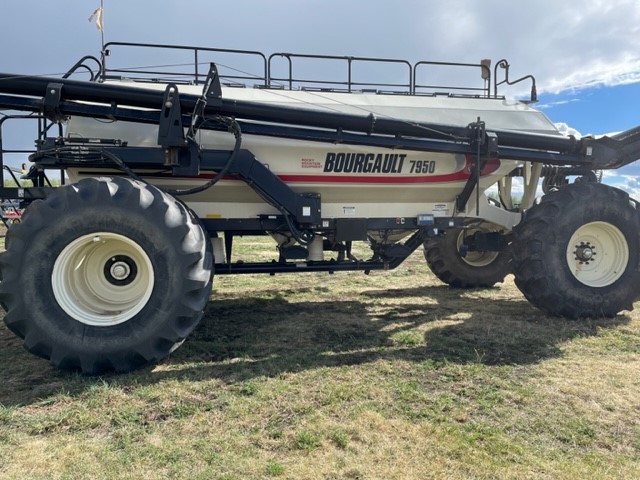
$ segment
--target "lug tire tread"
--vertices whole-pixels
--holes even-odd
[[[112,370],[124,372],[158,361],[175,349],[198,324],[210,296],[213,264],[208,237],[193,214],[180,202],[156,188],[127,178],[116,177],[112,178],[88,178],[74,184],[58,188],[46,199],[33,202],[27,209],[23,221],[8,232],[7,250],[0,255],[0,302],[7,312],[5,319],[8,328],[24,340],[24,346],[31,352],[50,361],[56,367],[69,370],[79,370],[86,374],[97,374]],[[41,239],[53,229],[69,234],[68,244],[84,228],[83,223],[89,221],[99,230],[109,231],[110,225],[92,209],[107,204],[113,211],[110,218],[126,218],[130,211],[139,218],[147,217],[160,245],[175,252],[176,264],[165,267],[181,277],[173,283],[180,286],[180,292],[171,292],[173,299],[170,312],[160,312],[157,325],[127,321],[121,329],[107,333],[122,337],[103,348],[75,347],[51,334],[51,323],[46,316],[65,315],[59,308],[44,312],[30,305],[32,292],[22,290],[26,283],[21,274],[27,267],[34,271],[36,261],[30,251],[35,244],[46,257]],[[81,323],[69,318],[55,321],[78,331]],[[43,263],[52,266],[52,259],[42,259]],[[49,301],[56,303],[52,293]],[[96,218],[87,220],[92,213]],[[116,327],[94,327],[111,329]]]
[[[445,236],[429,238],[424,244],[424,256],[428,266],[434,275],[443,282],[454,288],[466,289],[471,288],[487,288],[504,281],[505,276],[510,272],[509,263],[509,255],[507,251],[500,252],[493,262],[485,266],[473,266],[464,262],[457,250],[457,237],[460,231],[459,229],[451,229]]]
[[[561,188],[546,195],[524,214],[522,221],[514,229],[514,239],[511,246],[511,265],[517,287],[532,304],[547,313],[573,319],[589,317],[613,317],[621,311],[629,308],[640,293],[637,255],[638,249],[638,213],[625,192],[605,185],[592,183],[576,183]],[[636,232],[635,237],[627,234],[630,252],[629,265],[623,277],[611,286],[597,289],[582,284],[573,276],[564,260],[564,266],[558,259],[563,257],[567,242],[577,227],[574,218],[586,223],[597,220],[620,222],[619,229],[627,222],[631,223],[626,231]]]

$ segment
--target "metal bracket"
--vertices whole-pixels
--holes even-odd
[[[198,175],[200,170],[200,148],[195,137],[204,115],[205,108],[209,105],[222,104],[222,93],[217,69],[214,63],[211,63],[209,72],[202,93],[195,106],[191,118],[189,128],[185,136],[180,105],[179,93],[176,85],[169,85],[165,92],[158,136],[158,143],[164,147],[165,157],[164,165],[173,167],[173,175]]]
[[[52,83],[47,84],[46,91],[43,102],[43,113],[46,118],[54,122],[58,122],[65,118],[60,110],[60,105],[62,94],[63,83]]]
[[[164,94],[161,113],[159,121],[158,136],[158,144],[163,147],[184,147],[186,144],[184,133],[178,87],[174,84],[169,84],[166,88]]]
[[[162,108],[159,120],[158,137],[157,143],[164,149],[165,157],[164,166],[180,166],[180,150],[184,148],[187,144],[185,139],[178,87],[174,84],[169,84],[165,90],[162,103]]]
[[[483,251],[481,252],[490,251],[501,251],[505,249],[508,244],[509,237],[499,232],[485,232],[477,231],[472,235],[464,237],[462,246],[466,247],[466,251]]]
[[[210,68],[206,79],[204,88],[203,93],[206,99],[207,105],[221,104],[222,97],[222,93],[219,75],[215,63],[210,63]]]
[[[478,118],[477,122],[471,123],[468,127],[471,132],[469,138],[469,142],[471,146],[475,147],[476,152],[473,158],[470,175],[461,193],[456,199],[456,209],[463,212],[474,190],[476,191],[476,215],[479,215],[479,202],[480,192],[478,187],[480,180],[481,173],[488,159],[497,155],[498,151],[498,135],[494,132],[487,132],[485,123]]]

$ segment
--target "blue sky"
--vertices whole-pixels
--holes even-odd
[[[624,130],[640,124],[640,83],[634,83],[607,87],[599,86],[576,91],[569,90],[556,94],[549,93],[541,95],[540,101],[535,107],[541,109],[552,121],[566,123],[583,134],[601,134]]]
[[[484,58],[509,59],[514,77],[532,73],[536,76],[540,101],[537,105],[555,122],[563,123],[583,134],[601,134],[623,130],[640,124],[640,0],[549,0],[524,1],[508,0],[403,0],[235,0],[231,2],[215,2],[208,0],[105,0],[105,39],[111,41],[187,44],[214,47],[325,54],[405,58],[413,62],[420,60],[453,61],[475,63]],[[51,74],[63,72],[84,54],[99,54],[100,34],[88,18],[101,0],[21,0],[2,3],[0,10],[0,71],[35,74]],[[633,165],[621,172],[624,176],[607,176],[608,181],[640,194],[634,182],[639,169]],[[518,96],[522,91],[513,88],[505,94]],[[14,137],[22,142],[23,135],[17,132]]]

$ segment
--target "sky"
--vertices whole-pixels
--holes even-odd
[[[104,0],[104,36],[106,41],[177,44],[264,51],[394,58],[402,58],[414,62],[424,60],[477,63],[486,58],[496,61],[505,58],[510,62],[512,78],[532,74],[536,77],[539,101],[535,106],[566,130],[584,135],[617,132],[640,125],[640,0],[240,0],[221,2],[209,0]],[[25,74],[54,74],[64,72],[84,54],[99,55],[101,34],[88,19],[101,0],[22,0],[3,2],[0,8],[0,71]],[[608,183],[624,188],[640,199],[640,167],[634,164],[605,177]],[[525,92],[518,86],[501,92],[508,96],[522,96]],[[12,136],[17,142],[28,141],[21,131]]]

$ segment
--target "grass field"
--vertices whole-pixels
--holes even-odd
[[[19,340],[0,325],[0,479],[142,478],[217,479],[598,479],[640,479],[640,308],[611,320],[569,321],[547,317],[528,304],[509,278],[498,288],[459,291],[440,284],[426,267],[419,251],[396,271],[371,273],[217,277],[204,320],[186,343],[163,363],[129,374],[93,378],[58,371],[24,351]],[[270,253],[270,243],[245,238],[244,246],[256,254]]]

